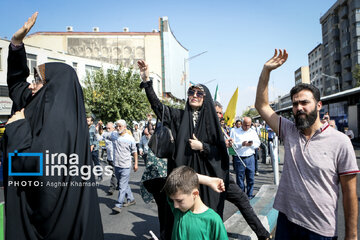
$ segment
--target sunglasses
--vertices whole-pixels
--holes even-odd
[[[43,83],[41,79],[36,72],[34,75],[34,79],[32,80],[32,84],[36,84]]]
[[[200,98],[202,98],[206,95],[205,94],[203,91],[199,91],[190,89],[188,91],[188,96],[194,96],[196,92],[196,96]]]

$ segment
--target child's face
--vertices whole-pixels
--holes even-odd
[[[174,207],[182,211],[183,212],[185,212],[192,209],[195,203],[195,199],[198,194],[198,190],[196,189],[194,189],[191,194],[186,194],[181,191],[178,191],[174,194],[170,196],[174,203]]]

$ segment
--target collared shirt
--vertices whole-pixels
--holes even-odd
[[[96,134],[96,130],[95,125],[91,125],[89,129],[89,138],[90,146],[94,145],[93,151],[95,151],[99,150],[99,144]]]
[[[251,128],[246,131],[244,131],[242,127],[238,128],[235,128],[231,129],[230,136],[235,144],[236,147],[233,146],[235,151],[241,157],[247,157],[252,155],[255,154],[255,149],[259,147],[260,145],[260,141],[258,136],[255,130],[251,129]],[[252,146],[242,146],[243,141],[253,141],[253,142]]]
[[[122,168],[130,168],[131,166],[132,158],[132,154],[136,152],[137,152],[137,150],[134,138],[126,132],[125,134],[121,135],[116,131],[115,131],[111,134],[110,138],[113,143],[114,156],[113,160],[114,162],[114,166]]]
[[[113,148],[113,143],[110,139],[111,133],[113,132],[103,132],[102,137],[101,135],[101,140],[105,141],[106,150],[107,154],[107,160],[109,161],[113,161],[113,153],[114,155]]]
[[[133,130],[133,132],[132,133],[135,140],[135,143],[139,143],[142,135],[142,133],[138,128],[137,130]]]
[[[283,172],[281,178],[274,204],[274,208],[285,214],[290,221],[323,236],[330,237],[337,235],[336,227],[338,194],[339,194],[339,177],[342,175],[359,173],[355,153],[349,138],[346,135],[330,127],[327,122],[319,129],[315,133],[309,140],[298,130],[293,122],[281,117],[279,124],[279,135],[283,139],[285,152]]]

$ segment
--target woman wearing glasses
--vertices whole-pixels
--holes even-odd
[[[13,102],[13,115],[7,122],[3,145],[4,156],[17,151],[21,153],[40,153],[43,157],[43,166],[37,157],[28,157],[24,158],[15,156],[11,159],[4,158],[4,181],[6,228],[5,234],[7,239],[31,240],[46,239],[97,239],[103,239],[103,232],[94,176],[90,176],[90,180],[85,180],[78,170],[78,174],[66,174],[62,171],[52,173],[45,170],[54,164],[61,162],[65,169],[80,169],[87,166],[91,167],[91,159],[87,124],[82,90],[75,72],[70,66],[62,63],[48,63],[41,65],[35,69],[35,78],[30,85],[26,80],[30,73],[26,63],[26,52],[22,41],[35,23],[37,16],[37,11],[13,36],[9,49],[7,82],[10,96]],[[43,174],[35,176],[13,176],[7,172],[11,169],[15,173],[39,173],[43,168]],[[25,181],[29,184],[25,186],[12,185],[14,181]],[[68,158],[73,155],[72,160],[65,162],[64,157]],[[47,161],[47,156],[51,156],[54,161]],[[54,187],[60,183],[61,187]],[[60,153],[64,156],[60,158]]]
[[[221,128],[219,122],[211,95],[206,86],[198,84],[190,87],[188,90],[188,99],[184,110],[176,109],[171,107],[165,106],[164,125],[170,128],[175,140],[175,150],[172,159],[168,159],[168,174],[175,168],[184,165],[188,166],[194,169],[197,173],[209,176],[222,178],[226,184],[228,183],[229,171],[229,164],[227,151]],[[149,72],[147,64],[143,61],[138,61],[142,80],[140,87],[145,89],[150,104],[157,117],[161,119],[163,109],[163,105],[156,96],[152,86],[152,82],[149,77]],[[205,204],[215,210],[221,217],[223,213],[225,193],[216,193],[206,186],[200,185],[200,192],[201,198]]]

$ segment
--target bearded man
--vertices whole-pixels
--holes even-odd
[[[356,175],[359,171],[354,150],[348,137],[344,134],[330,127],[328,122],[321,123],[319,113],[322,106],[319,89],[310,84],[299,84],[291,89],[290,94],[293,105],[292,109],[295,119],[295,123],[277,115],[269,105],[268,96],[268,84],[271,71],[282,65],[287,59],[288,55],[286,51],[275,51],[275,55],[264,65],[258,84],[255,106],[261,116],[276,133],[283,139],[285,155],[283,172],[275,199],[274,206],[279,212],[275,239],[336,239],[337,233],[337,206],[340,182],[343,198],[346,233],[345,239],[357,239],[357,228],[358,200],[356,192]]]

